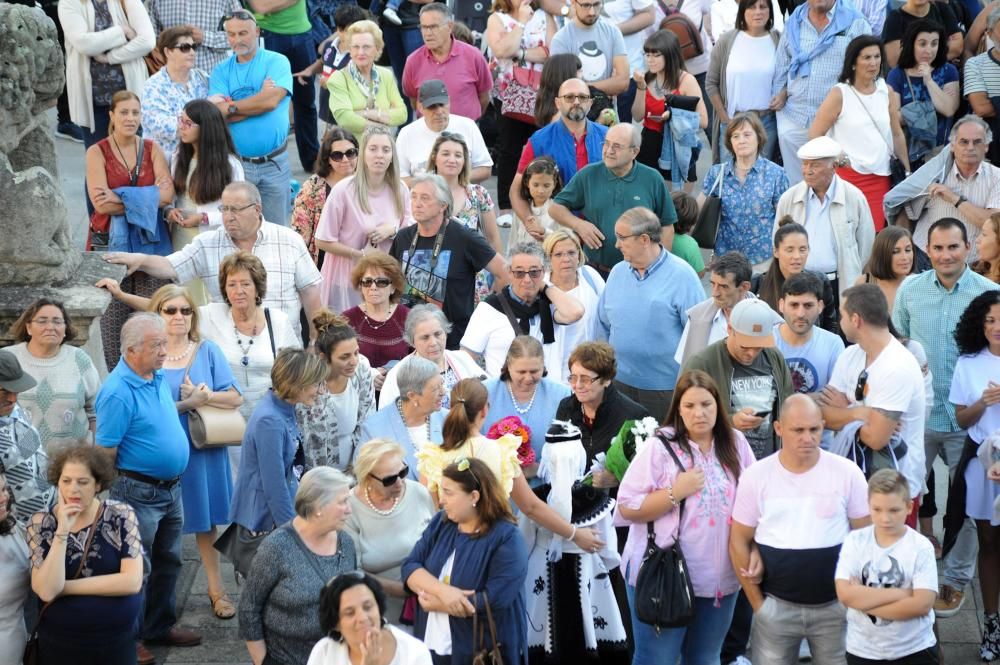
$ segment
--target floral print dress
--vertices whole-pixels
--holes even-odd
[[[462,209],[454,212],[453,217],[468,229],[476,232],[485,237],[482,228],[482,216],[496,209],[494,203],[488,191],[482,185],[469,183],[466,187],[466,200]],[[489,295],[492,285],[492,277],[488,271],[484,269],[477,274],[476,281],[476,293],[477,303]]]

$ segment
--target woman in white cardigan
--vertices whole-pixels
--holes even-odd
[[[85,144],[88,148],[108,135],[109,109],[110,101],[103,101],[119,89],[126,89],[140,95],[148,75],[143,57],[151,52],[155,44],[155,33],[148,14],[141,0],[59,0],[58,14],[65,36],[67,93],[72,121],[85,130]],[[91,77],[94,71],[99,72],[98,82]],[[117,80],[117,89],[102,90],[114,86]]]

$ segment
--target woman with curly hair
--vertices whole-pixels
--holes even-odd
[[[997,610],[1000,605],[1000,522],[996,521],[992,505],[1000,496],[1000,484],[987,479],[987,470],[977,456],[978,448],[1000,429],[1000,387],[996,380],[1000,375],[1000,291],[987,291],[972,300],[957,324],[954,335],[960,353],[952,379],[949,400],[954,406],[957,424],[967,432],[964,448],[953,478],[945,522],[944,554],[954,545],[967,516],[975,521],[979,544],[978,559],[984,614],[980,657],[987,662],[1000,658],[1000,617]]]

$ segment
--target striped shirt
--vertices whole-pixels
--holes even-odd
[[[320,284],[322,278],[311,257],[300,235],[292,229],[264,221],[260,226],[252,253],[260,259],[267,273],[267,290],[262,305],[280,309],[287,315],[297,334],[300,330],[300,292],[307,287]],[[184,283],[196,278],[201,278],[213,302],[224,302],[219,286],[219,265],[224,258],[238,250],[223,226],[215,230],[202,233],[182,249],[166,257],[176,272],[178,283]]]
[[[229,55],[229,47],[225,31],[220,29],[220,19],[229,11],[242,8],[239,0],[146,0],[146,4],[154,30],[158,34],[167,28],[183,25],[192,25],[201,29],[204,34],[204,41],[196,52],[195,67],[206,72],[211,72],[215,66]]]
[[[992,97],[1000,95],[1000,62],[992,54],[990,50],[966,61],[964,68],[964,89],[963,94],[967,96],[972,93],[983,92]]]
[[[1000,209],[1000,168],[983,161],[974,174],[967,178],[962,175],[954,164],[942,184],[957,194],[963,196],[972,204],[979,207],[995,210]],[[939,196],[928,199],[926,206],[915,227],[913,235],[914,243],[926,252],[929,228],[937,220],[948,217],[961,220],[965,225],[971,249],[968,259],[969,264],[978,259],[976,241],[980,233],[980,228],[973,223],[953,205]]]
[[[933,379],[934,402],[927,423],[929,429],[939,432],[955,432],[961,430],[955,417],[954,407],[948,400],[954,370],[959,354],[954,332],[960,317],[974,298],[986,291],[1000,288],[990,280],[967,268],[950,291],[941,285],[934,269],[908,277],[898,289],[893,310],[893,323],[902,336],[918,341],[925,349]]]
[[[31,423],[28,413],[22,409],[20,405],[15,406],[10,416],[0,418],[0,469],[13,493],[15,501],[13,511],[15,517],[22,525],[26,524],[34,513],[47,510],[53,498],[54,488],[48,483],[47,476],[48,459],[39,434]]]

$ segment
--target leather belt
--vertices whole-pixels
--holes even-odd
[[[161,489],[170,489],[179,482],[180,476],[170,479],[164,480],[156,478],[137,472],[125,469],[118,469],[118,474],[125,477],[154,486]]]
[[[241,161],[254,164],[262,164],[272,160],[279,155],[286,151],[286,145],[284,144],[267,155],[259,157],[245,157],[241,156]]]

